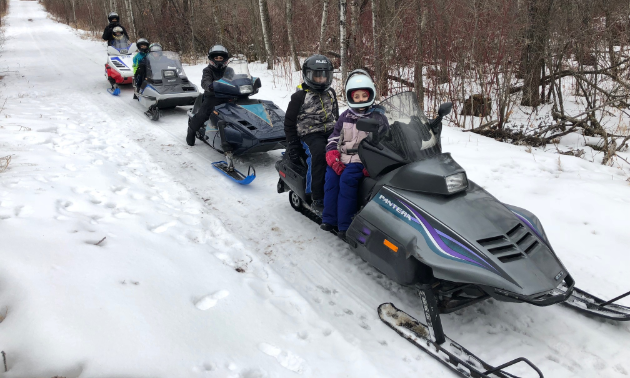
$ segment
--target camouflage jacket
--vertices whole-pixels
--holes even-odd
[[[316,132],[332,132],[337,119],[339,115],[338,105],[335,91],[331,88],[324,92],[317,92],[303,84],[298,87],[298,91],[293,94],[285,115],[285,132],[288,143],[297,141],[299,137]]]

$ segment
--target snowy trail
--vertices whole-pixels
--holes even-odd
[[[390,282],[349,251],[344,244],[289,207],[287,196],[275,193],[277,175],[273,166],[279,151],[242,158],[238,166],[255,165],[259,176],[248,188],[232,184],[209,165],[222,156],[199,142],[193,149],[185,145],[186,109],[166,111],[158,123],[147,120],[127,89],[117,98],[106,93],[104,44],[79,38],[71,29],[47,19],[37,2],[11,1],[0,69],[19,71],[2,79],[0,98],[9,98],[0,116],[0,156],[13,154],[10,170],[0,174],[0,232],[2,236],[0,275],[0,316],[7,307],[7,317],[0,325],[0,348],[8,353],[9,371],[0,377],[59,376],[67,377],[118,376],[220,377],[341,376],[452,376],[443,367],[399,337],[379,321],[375,310],[380,303],[391,302],[422,319],[414,293]],[[520,149],[446,128],[444,144],[472,178],[502,200],[530,209],[539,215],[559,255],[582,288],[607,298],[627,290],[629,190],[624,172],[563,156],[561,170],[555,155],[534,150],[535,157]],[[542,308],[489,301],[443,317],[446,333],[494,365],[524,355],[551,377],[625,377],[630,375],[630,326],[586,318],[562,307]],[[270,74],[255,66],[264,83],[260,96],[286,108],[289,91],[271,86]],[[202,66],[185,67],[191,80],[198,84]],[[518,366],[510,371],[529,376]]]

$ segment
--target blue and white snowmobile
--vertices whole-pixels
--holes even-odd
[[[250,165],[247,176],[234,168],[233,157],[255,152],[263,152],[285,148],[284,118],[286,113],[271,101],[248,98],[252,95],[256,94],[261,86],[260,78],[251,77],[246,60],[238,59],[229,61],[223,78],[213,82],[215,97],[228,99],[226,103],[216,106],[208,121],[204,125],[197,134],[197,138],[216,150],[225,154],[227,161],[212,162],[213,166],[239,184],[250,184],[255,178],[255,170]],[[193,108],[188,112],[189,120],[196,114],[201,106],[203,96],[199,96]],[[232,151],[223,151],[222,142],[230,145]]]
[[[105,74],[112,87],[107,91],[111,94],[117,96],[120,94],[119,84],[132,84],[133,80],[133,72],[132,68],[133,62],[133,57],[137,51],[136,43],[130,43],[128,39],[123,36],[122,38],[113,40],[111,45],[107,49],[108,56],[107,61],[105,64]]]
[[[146,62],[146,77],[136,95],[140,104],[147,108],[145,115],[153,121],[157,121],[160,116],[160,109],[166,109],[173,108],[177,106],[184,106],[193,105],[200,94],[196,85],[192,84],[188,79],[184,71],[178,54],[173,51],[150,51],[145,58]]]

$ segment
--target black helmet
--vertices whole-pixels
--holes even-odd
[[[147,51],[150,45],[148,40],[144,38],[140,38],[136,43],[137,48],[141,51],[143,46],[147,48]]]
[[[226,64],[229,57],[229,52],[224,46],[217,44],[212,47],[209,51],[208,56],[211,66],[217,69],[223,69]],[[223,57],[223,61],[218,62],[214,60],[218,56]]]
[[[306,84],[311,88],[318,91],[324,91],[330,88],[333,78],[333,66],[329,59],[323,55],[315,54],[305,60],[302,67],[303,79]]]
[[[112,22],[112,19],[117,19],[118,22],[120,20],[117,12],[110,12],[108,16],[108,21],[111,22]]]

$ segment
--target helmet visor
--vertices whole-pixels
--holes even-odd
[[[306,70],[306,76],[307,80],[313,85],[320,87],[327,87],[332,84],[333,76],[333,72],[330,70]]]

